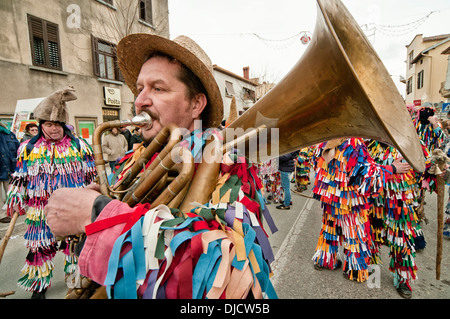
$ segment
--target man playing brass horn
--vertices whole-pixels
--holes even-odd
[[[65,236],[83,233],[87,236],[80,253],[79,264],[81,274],[106,287],[109,298],[241,298],[251,296],[260,299],[265,292],[269,298],[277,297],[269,280],[270,266],[273,256],[262,222],[262,214],[267,219],[272,232],[276,231],[261,194],[262,186],[252,165],[236,153],[226,154],[224,158],[211,201],[199,203],[197,208],[177,214],[164,205],[152,207],[148,204],[139,204],[131,209],[127,204],[100,194],[94,189],[61,189],[54,192],[45,210],[49,226],[55,235]],[[155,35],[135,34],[123,38],[118,45],[119,66],[127,84],[136,96],[135,105],[136,113],[145,112],[152,117],[152,126],[142,128],[142,138],[147,144],[167,125],[173,123],[192,133],[184,138],[190,150],[196,150],[206,142],[201,133],[195,130],[194,121],[201,119],[204,127],[218,127],[223,117],[223,108],[221,95],[213,76],[211,62],[205,52],[191,39],[181,36],[172,41]]]

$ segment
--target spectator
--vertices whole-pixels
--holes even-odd
[[[133,134],[130,139],[130,141],[131,149],[134,150],[137,148],[140,143],[142,143],[142,134],[141,129],[142,128],[138,127],[134,129]]]
[[[2,200],[1,206],[3,207],[6,202],[6,198],[3,198],[3,191],[6,197],[8,188],[10,177],[14,170],[16,166],[17,150],[19,146],[19,142],[14,134],[8,130],[5,124],[0,122],[0,151],[1,155],[0,160],[0,182],[1,186],[0,191],[0,197]],[[0,223],[10,223],[11,217],[7,216],[0,219]]]
[[[298,156],[298,151],[294,151],[294,152],[280,156],[279,159],[279,169],[281,177],[281,185],[284,191],[284,202],[280,205],[276,206],[277,209],[289,210],[291,205],[290,182],[290,174],[295,171],[294,159]]]
[[[28,123],[25,127],[24,133],[25,131],[25,133],[20,142],[23,142],[31,139],[38,134],[38,125],[34,122],[30,122],[32,123]]]
[[[116,160],[124,156],[128,149],[128,144],[126,139],[124,135],[120,134],[118,128],[112,128],[111,133],[105,136],[102,141],[102,146],[103,152],[107,155],[105,160],[108,161],[112,172],[113,171]]]

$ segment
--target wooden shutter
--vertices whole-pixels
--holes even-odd
[[[32,57],[32,61],[33,65],[46,65],[45,53],[44,44],[44,35],[43,24],[42,20],[35,18],[31,16],[28,16],[28,23],[29,31],[30,45]]]
[[[95,76],[100,76],[99,65],[99,59],[98,54],[99,56],[98,47],[98,39],[92,35],[91,36],[92,55],[93,67],[93,72]]]
[[[36,17],[28,15],[28,25],[29,29],[30,43],[33,65],[37,65],[60,70],[62,69],[60,46],[58,29],[58,25]]]
[[[46,22],[46,26],[48,45],[49,66],[53,68],[61,69],[60,56],[60,48],[58,30],[58,26],[55,24],[48,22]]]

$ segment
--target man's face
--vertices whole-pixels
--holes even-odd
[[[48,140],[61,141],[64,136],[64,132],[63,128],[60,124],[56,122],[46,121],[41,126],[41,128],[44,134],[44,137]]]
[[[179,64],[170,62],[169,60],[163,57],[153,57],[144,63],[139,74],[136,85],[139,93],[135,101],[136,113],[146,112],[152,117],[152,126],[150,129],[146,128],[142,128],[142,138],[146,141],[152,140],[164,126],[171,123],[175,124],[190,131],[194,130],[194,120],[200,118],[200,115],[206,103],[206,98],[202,93],[190,101],[187,96],[187,88],[185,84],[179,80],[177,76],[180,68]]]

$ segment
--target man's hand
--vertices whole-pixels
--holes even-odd
[[[433,129],[437,129],[435,128],[440,127],[439,123],[439,119],[435,116],[430,116],[429,118],[428,116],[428,121],[432,124],[433,128]]]
[[[397,159],[391,164],[394,165],[396,169],[396,173],[399,174],[408,173],[411,168],[411,167],[408,163],[404,162],[400,162],[403,160],[403,157],[401,157]]]
[[[55,236],[62,236],[77,235],[85,232],[85,226],[91,223],[91,214],[94,201],[101,194],[95,190],[87,188],[83,189],[75,188],[62,188],[54,191],[44,209],[44,213],[46,216],[48,225]]]

